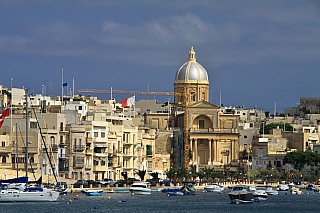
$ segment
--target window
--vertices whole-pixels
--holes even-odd
[[[101,132],[101,138],[105,138],[105,132]]]
[[[99,161],[95,160],[94,161],[94,166],[98,166],[99,165]]]
[[[101,161],[101,166],[105,166],[106,165],[106,161]]]
[[[63,128],[63,122],[61,122],[60,125],[60,131],[61,131],[65,130]]]
[[[2,159],[2,163],[6,163],[7,161],[6,162],[6,157],[3,157]]]
[[[190,98],[191,99],[189,100],[194,102],[196,98],[195,97],[195,93],[192,93]]]
[[[206,99],[205,98],[205,93],[202,93],[202,100]]]
[[[30,124],[30,128],[34,128],[32,129],[37,128],[37,123],[35,122],[31,122]]]
[[[204,120],[199,120],[199,129],[204,129]]]
[[[244,138],[247,138],[247,135],[244,135]]]
[[[5,141],[2,141],[2,147],[5,147]]]
[[[98,132],[94,132],[94,137],[97,138],[98,136]]]
[[[79,110],[82,110],[82,106],[79,106]]]
[[[152,146],[150,145],[146,145],[146,155],[152,155]]]

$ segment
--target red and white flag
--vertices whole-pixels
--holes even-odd
[[[135,96],[132,96],[132,97],[122,100],[121,103],[122,107],[130,106],[135,105]]]
[[[10,99],[6,107],[6,108],[3,112],[0,117],[0,129],[2,125],[6,116],[7,118],[9,116],[9,112],[11,100]]]

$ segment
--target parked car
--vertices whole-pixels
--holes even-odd
[[[56,187],[61,188],[62,188],[62,186],[65,188],[67,188],[67,183],[65,182],[57,182]]]
[[[128,185],[132,185],[134,182],[139,181],[141,180],[134,178],[128,178],[127,183]]]
[[[110,185],[110,187],[114,187],[115,185],[115,181],[114,183],[113,179],[109,178],[106,178],[102,181],[106,182],[107,185]]]
[[[151,183],[150,184],[150,186],[156,186],[157,182],[155,180],[151,179],[147,179],[147,182]]]
[[[79,180],[75,183],[74,184],[74,188],[80,188],[80,185],[83,185],[84,188],[89,188],[90,185],[89,184],[86,180]]]
[[[118,187],[123,187],[124,185],[125,183],[126,185],[126,181],[124,179],[120,179],[116,181],[115,184],[118,184]]]
[[[100,187],[99,186],[100,182],[93,180],[87,180],[87,181],[89,185],[90,187],[90,185],[94,188]]]

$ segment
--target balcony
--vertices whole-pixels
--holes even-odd
[[[64,172],[69,171],[69,167],[59,167],[59,172]]]
[[[0,153],[11,153],[12,149],[11,147],[0,147]]]
[[[0,168],[3,169],[11,169],[12,168],[12,164],[10,163],[0,163]]]
[[[68,158],[68,154],[59,154],[59,156],[58,154],[59,158],[63,159],[67,159]]]
[[[85,150],[86,146],[84,145],[73,145],[73,151],[76,152],[83,152]]]
[[[238,133],[238,130],[234,128],[230,129],[232,128],[227,129],[213,128],[207,128],[203,129],[195,128],[190,128],[190,133],[197,134],[201,134],[216,133],[229,134],[234,133]]]
[[[34,154],[38,153],[38,149],[36,148],[32,148],[28,147],[28,153],[34,153]],[[26,147],[22,148],[22,152],[25,153],[26,153],[26,148],[24,148]]]

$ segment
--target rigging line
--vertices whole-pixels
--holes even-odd
[[[25,147],[27,153],[27,151],[26,144],[25,144],[22,134],[19,124],[18,126],[19,130],[21,138],[22,138],[23,144]],[[32,173],[33,173],[35,180],[36,181],[37,180],[35,176],[34,170],[33,169],[32,164],[30,159],[25,159],[29,161]]]
[[[39,129],[41,136],[43,144],[44,144],[48,159],[49,159],[50,164],[54,177],[56,181],[56,183],[58,182],[55,172],[53,168],[53,167],[50,156],[49,155],[46,144],[44,140],[43,134],[42,132],[42,128],[41,130],[40,126],[35,110],[31,100],[30,98],[31,105],[37,122],[37,125]]]

